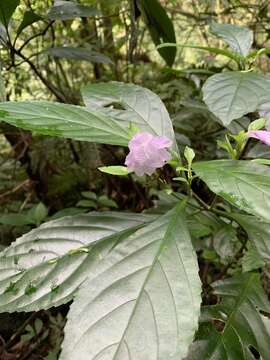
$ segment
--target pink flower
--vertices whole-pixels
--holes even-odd
[[[136,175],[141,176],[145,174],[152,175],[157,168],[163,167],[166,161],[171,159],[171,156],[167,149],[172,145],[172,141],[165,136],[154,136],[149,133],[144,133],[143,132],[135,134],[129,143],[129,149],[130,151],[125,160],[125,164],[128,168],[136,173]]]
[[[255,138],[268,145],[270,145],[270,131],[263,130],[259,130],[257,131],[249,131],[247,135],[250,137]]]

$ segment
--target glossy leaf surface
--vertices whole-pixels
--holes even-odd
[[[268,78],[260,74],[249,72],[233,71],[235,72],[227,72],[216,74],[208,78],[203,87],[203,99],[210,111],[214,113],[222,122],[224,126],[229,125],[232,120],[237,119],[248,113],[256,111],[260,104],[270,99],[270,82]]]
[[[247,161],[218,160],[195,163],[193,164],[193,168],[196,173],[208,186],[212,191],[222,197],[230,203],[240,209],[270,221],[270,167]]]
[[[97,271],[97,265],[121,237],[134,231],[143,224],[153,220],[152,216],[136,214],[103,212],[105,213],[96,213],[82,214],[63,218],[46,223],[18,239],[15,243],[0,253],[0,312],[23,311],[35,311],[65,303],[73,298],[74,293],[91,272]]]
[[[246,56],[249,52],[253,42],[253,32],[247,28],[233,24],[221,24],[213,22],[210,27],[210,31],[214,34],[223,39],[231,48],[235,52],[242,56]]]
[[[145,88],[136,85],[117,82],[110,82],[108,83],[90,84],[82,89],[82,94],[85,104],[90,111],[95,110],[107,114],[116,119],[123,122],[127,125],[131,124],[140,131],[144,131],[152,133],[154,135],[165,135],[174,142],[174,133],[171,120],[167,110],[160,98],[153,92]]]
[[[116,145],[127,145],[129,138],[128,130],[123,127],[129,125],[123,124],[115,120],[108,115],[102,114],[94,111],[90,112],[85,108],[78,106],[42,101],[40,102],[36,101],[34,102],[10,102],[0,103],[0,119],[12,125],[28,130],[34,131],[42,135],[59,136],[78,140]]]
[[[192,341],[197,325],[200,306],[200,283],[196,258],[185,223],[183,216],[183,205],[179,203],[177,207],[153,223],[138,231],[118,244],[103,263],[104,271],[95,277],[91,276],[84,284],[71,307],[66,327],[61,360],[77,359],[102,360],[120,360],[132,359],[141,360],[182,359],[186,355],[188,347]]]

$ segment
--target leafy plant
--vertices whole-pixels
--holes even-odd
[[[228,43],[231,49],[202,49],[226,56],[235,62],[237,69],[210,76],[202,87],[203,99],[221,128],[225,139],[218,138],[223,159],[199,161],[196,149],[187,146],[181,156],[170,116],[164,104],[156,94],[141,86],[119,82],[91,84],[83,87],[82,94],[85,106],[38,101],[0,103],[0,117],[3,122],[39,134],[124,147],[129,146],[133,164],[117,158],[118,164],[99,167],[105,176],[127,176],[136,184],[147,187],[148,173],[165,192],[152,191],[156,206],[141,214],[119,211],[80,213],[75,215],[74,208],[65,209],[71,214],[47,222],[19,238],[0,253],[0,312],[44,310],[73,300],[68,316],[60,359],[109,359],[114,360],[139,359],[185,359],[191,345],[198,350],[194,358],[215,359],[254,359],[258,355],[265,360],[268,355],[270,308],[260,280],[259,268],[267,276],[265,265],[269,264],[270,192],[270,167],[245,158],[245,154],[253,140],[251,131],[263,131],[267,120],[252,122],[242,117],[258,110],[262,104],[270,101],[269,78],[252,70],[250,61],[252,37],[250,30],[228,25],[212,24],[211,31]],[[213,283],[214,291],[209,293],[213,305],[203,306],[201,314],[202,290],[196,251],[199,258],[208,261],[215,270],[216,263],[223,266],[223,276],[232,276]],[[83,192],[83,201],[77,206],[117,208],[117,204],[105,195],[98,197],[92,192]],[[83,16],[91,9],[64,2],[65,11],[53,8],[50,16]],[[48,214],[44,206],[35,213],[37,226]],[[29,340],[43,324],[36,324],[25,335]],[[231,131],[229,126],[234,119],[240,121],[240,130]],[[209,291],[209,285],[206,271],[201,278]],[[165,163],[168,169],[167,178],[161,169]],[[243,256],[257,259],[250,265]]]

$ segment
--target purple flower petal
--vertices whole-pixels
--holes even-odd
[[[164,166],[165,162],[172,158],[167,149],[172,145],[172,141],[165,136],[154,136],[149,133],[137,133],[132,138],[129,143],[129,149],[130,151],[125,160],[125,164],[129,169],[133,171],[139,176],[141,176],[145,174],[150,175],[154,173],[156,169]]]
[[[270,131],[263,130],[260,130],[256,131],[252,131],[248,132],[248,137],[256,138],[257,139],[266,144],[270,146]]]

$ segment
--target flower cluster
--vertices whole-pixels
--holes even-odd
[[[165,162],[171,159],[171,156],[168,150],[168,148],[172,146],[172,141],[165,136],[153,136],[152,134],[144,132],[135,134],[129,143],[129,149],[130,151],[126,158],[125,164],[128,168],[136,173],[136,175],[141,176],[145,174],[152,175],[156,169],[164,166]]]

